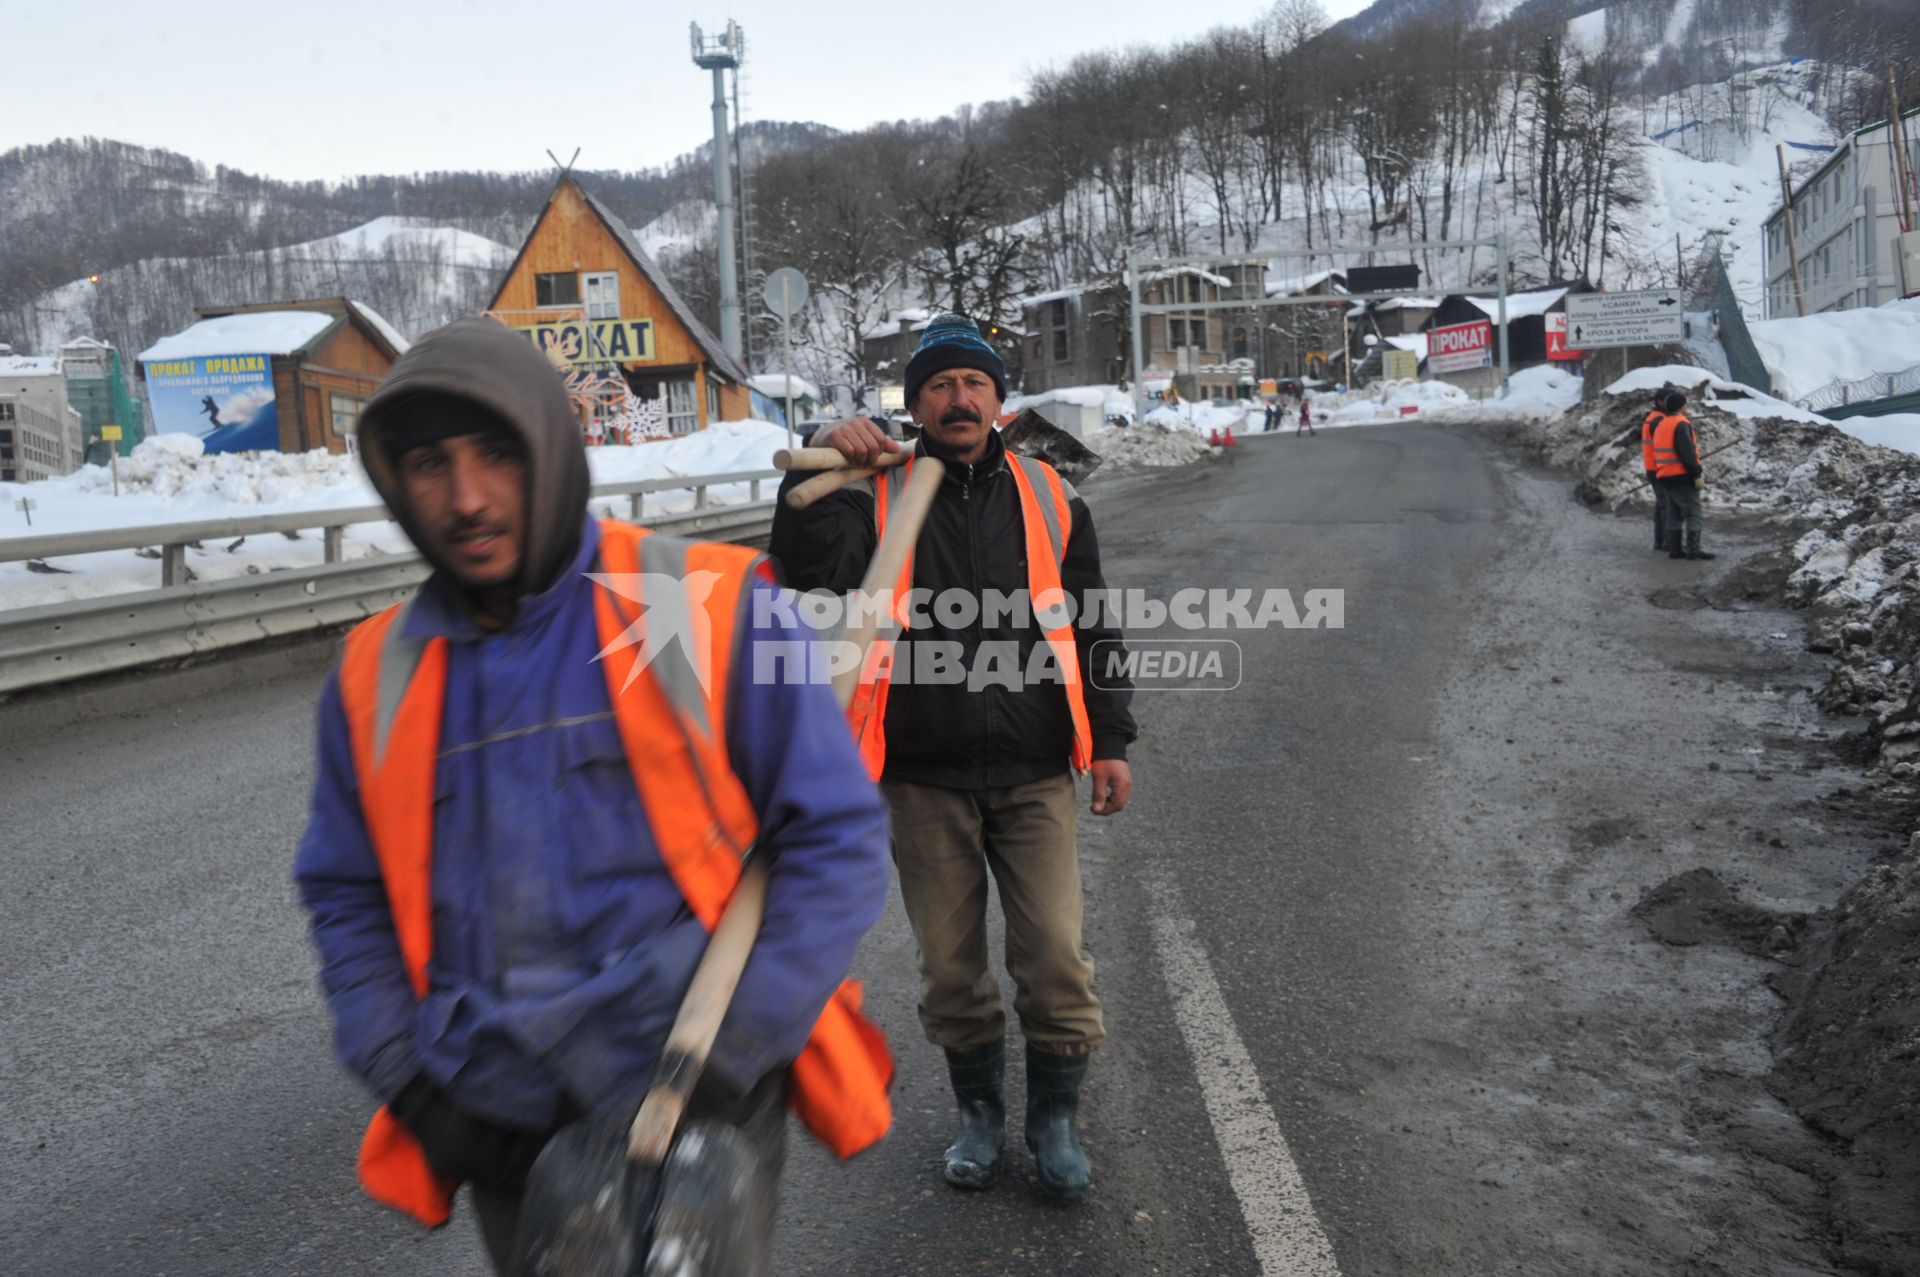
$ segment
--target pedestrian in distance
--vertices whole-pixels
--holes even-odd
[[[1313,435],[1315,432],[1312,426],[1310,401],[1303,397],[1301,402],[1296,430],[1296,438],[1303,432],[1308,435]]]
[[[1661,404],[1664,414],[1654,429],[1652,458],[1654,465],[1656,487],[1664,489],[1668,503],[1666,545],[1671,559],[1711,560],[1718,556],[1702,550],[1702,494],[1707,487],[1693,425],[1684,414],[1687,398],[1683,391],[1669,388]]]
[[[1282,411],[1280,403],[1277,399],[1268,399],[1265,404],[1263,428],[1263,433],[1272,431],[1280,419]]]
[[[1658,482],[1654,458],[1654,432],[1660,420],[1665,414],[1664,403],[1675,388],[1667,382],[1654,392],[1652,405],[1643,418],[1640,429],[1640,440],[1645,476],[1654,498],[1654,550],[1659,551],[1666,549],[1666,533],[1670,503],[1666,487]]]
[[[967,317],[945,313],[930,324],[904,369],[907,406],[922,430],[916,455],[939,459],[946,473],[896,596],[931,600],[895,647],[891,674],[862,684],[850,712],[863,753],[892,810],[895,868],[920,957],[920,1020],[928,1040],[943,1048],[960,1118],[960,1134],[946,1150],[943,1175],[957,1188],[986,1189],[1001,1172],[1005,1134],[1006,1013],[989,964],[986,899],[996,885],[1006,919],[1006,963],[1016,985],[1014,1006],[1025,1040],[1025,1138],[1044,1192],[1072,1198],[1088,1192],[1092,1169],[1077,1132],[1077,1111],[1090,1055],[1107,1036],[1082,935],[1083,904],[1076,840],[1075,771],[1091,772],[1093,815],[1110,816],[1126,807],[1132,783],[1125,752],[1136,734],[1124,678],[1092,676],[1095,650],[1105,662],[1122,648],[1117,623],[1085,605],[1067,622],[1035,605],[1062,591],[1082,602],[1105,589],[1093,521],[1084,501],[1048,464],[1009,453],[994,426],[1007,390],[1003,361]],[[845,593],[861,581],[911,459],[798,511],[778,503],[770,550],[797,587]],[[866,420],[855,418],[816,438],[859,467],[900,449]],[[965,676],[944,678],[931,658],[943,654]],[[1015,677],[975,680],[997,662]],[[1026,605],[986,612],[988,597]]]
[[[661,1203],[700,1189],[674,1170],[704,1155],[730,1158],[722,1181],[753,1187],[723,1235],[666,1238],[728,1257],[725,1272],[766,1273],[787,1106],[841,1156],[873,1144],[887,1130],[890,1059],[843,978],[886,897],[887,816],[826,685],[756,681],[751,644],[810,639],[762,558],[744,547],[688,542],[588,514],[589,474],[579,425],[556,373],[532,343],[491,320],[466,318],[427,335],[398,360],[359,420],[360,457],[374,486],[434,571],[415,597],[358,625],[319,700],[317,781],[293,873],[319,955],[338,1059],[383,1103],[360,1148],[361,1183],[373,1197],[438,1227],[464,1181],[495,1270],[510,1270],[527,1172],[552,1134],[577,1116],[629,1121],[649,1085],[679,1003],[749,853],[770,867],[764,920],[660,1181]]]

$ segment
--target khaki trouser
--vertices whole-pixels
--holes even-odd
[[[970,1049],[1005,1036],[1006,1017],[988,955],[986,915],[989,870],[997,886],[1006,923],[1006,966],[1015,983],[1014,1006],[1027,1040],[1036,1047],[1062,1053],[1088,1052],[1105,1040],[1100,1005],[1092,990],[1093,964],[1082,944],[1082,895],[1076,844],[1076,795],[1070,775],[1024,785],[982,790],[958,790],[887,780],[881,784],[892,813],[893,851],[905,906],[919,949],[922,990],[919,1013],[928,1040],[947,1049]]]

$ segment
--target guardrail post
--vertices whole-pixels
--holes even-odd
[[[694,503],[694,509],[704,509],[709,505],[708,494],[708,484],[695,484],[694,489],[695,496]]]
[[[750,502],[757,502],[761,500],[762,480],[758,479],[750,480]]]
[[[344,526],[328,526],[323,529],[323,561],[328,564],[342,562]]]
[[[636,492],[631,495],[631,521],[635,523],[641,522],[644,516],[644,493]]]
[[[184,583],[185,569],[185,544],[170,543],[162,546],[162,588],[168,588]]]

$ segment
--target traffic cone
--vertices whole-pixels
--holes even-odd
[[[1224,428],[1222,442],[1225,447],[1238,447],[1231,426]]]
[[[1209,447],[1218,447],[1223,446],[1218,428],[1210,428],[1209,433]]]

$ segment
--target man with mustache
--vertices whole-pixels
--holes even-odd
[[[920,1017],[928,1039],[944,1049],[961,1119],[960,1135],[946,1151],[944,1177],[958,1188],[985,1189],[1001,1171],[1006,1014],[989,964],[986,917],[989,877],[997,885],[1006,921],[1006,965],[1016,984],[1014,1006],[1027,1044],[1025,1137],[1045,1192],[1080,1197],[1092,1183],[1090,1165],[1075,1126],[1088,1056],[1106,1037],[1084,945],[1073,772],[1091,773],[1091,813],[1105,817],[1125,808],[1132,784],[1125,750],[1136,734],[1123,681],[1093,677],[1096,643],[1103,672],[1121,637],[1116,624],[1081,605],[1069,620],[1046,606],[1062,589],[1078,603],[1104,588],[1093,522],[1084,502],[1046,463],[1008,453],[995,426],[1007,389],[1004,363],[969,318],[945,313],[931,322],[904,370],[907,405],[921,431],[917,453],[940,460],[946,474],[897,595],[928,593],[896,648],[891,675],[864,685],[850,714],[870,774],[879,779],[892,814],[894,858],[921,965]],[[770,549],[796,588],[844,593],[859,586],[909,465],[897,465],[799,511],[778,504]],[[869,419],[856,418],[823,430],[812,440],[863,466],[901,447]],[[1011,599],[1023,606],[996,610],[988,601]]]

